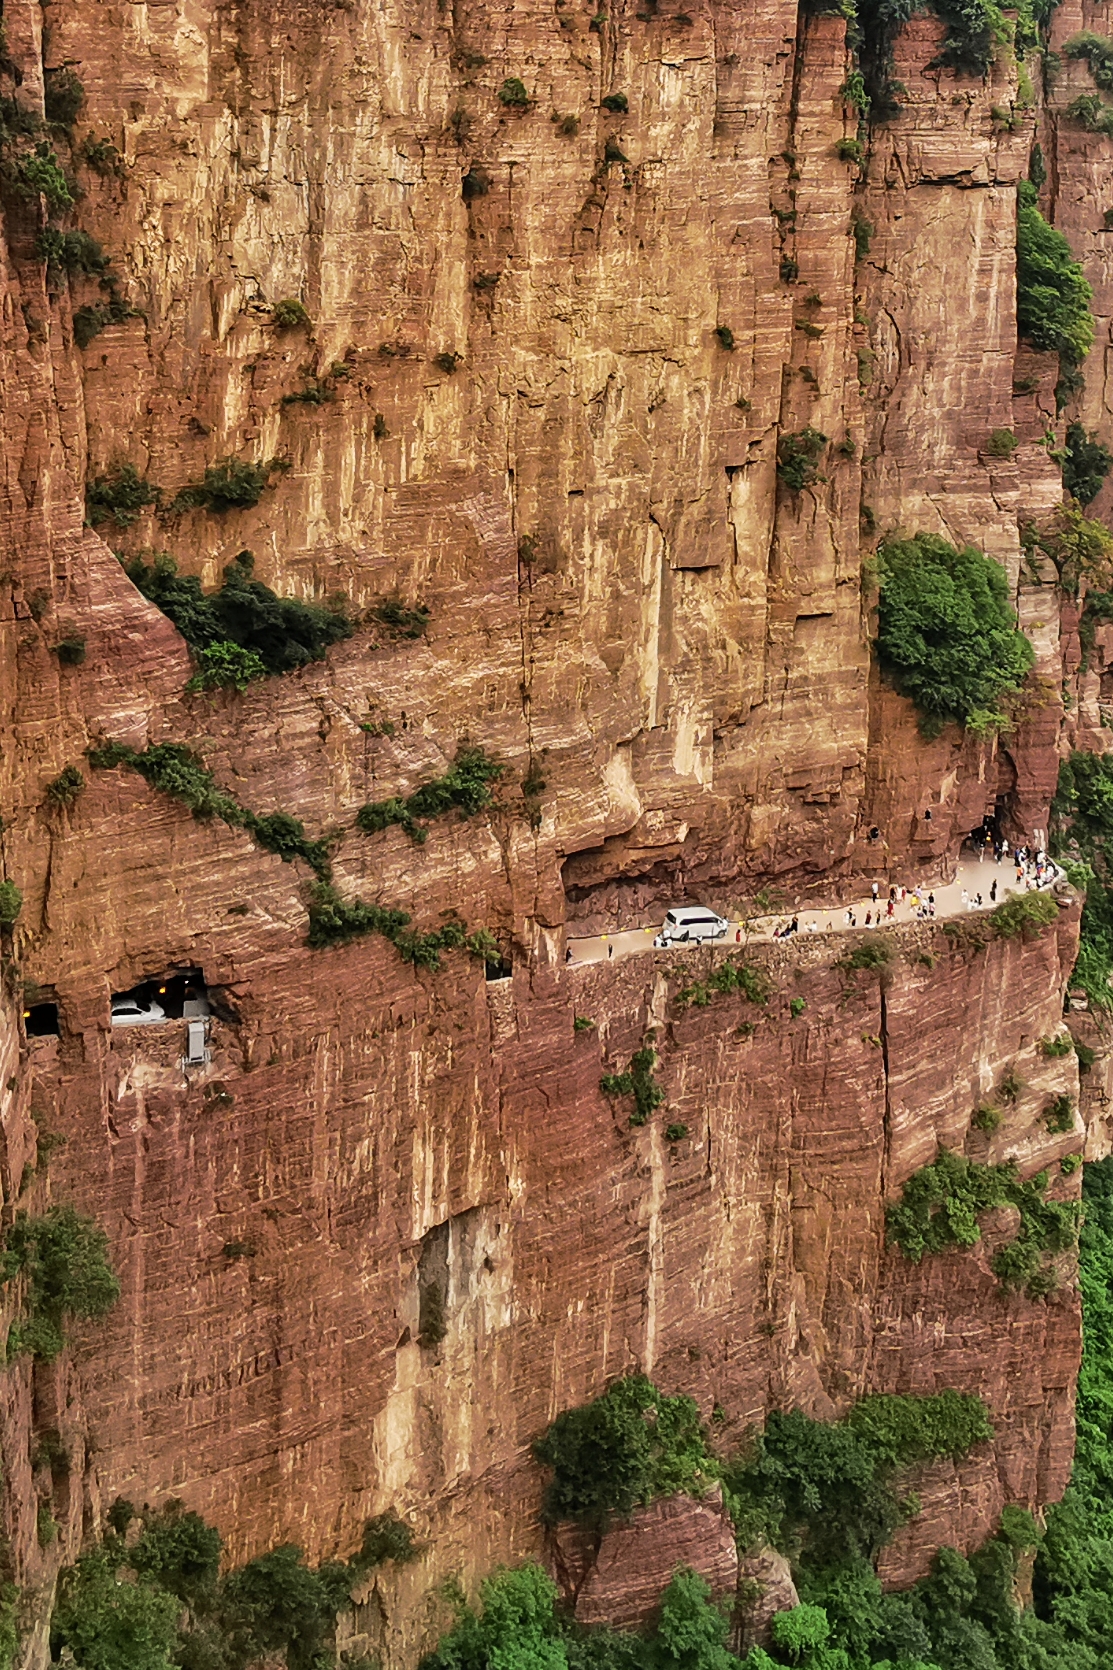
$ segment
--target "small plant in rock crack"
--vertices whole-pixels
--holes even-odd
[[[85,786],[85,780],[80,770],[76,766],[70,765],[65,767],[61,774],[48,785],[46,792],[48,798],[56,805],[63,807],[72,806]]]
[[[1049,1133],[1058,1134],[1071,1130],[1074,1124],[1074,1107],[1071,1098],[1064,1094],[1056,1097],[1049,1103],[1044,1112],[1044,1120]]]
[[[812,427],[808,426],[800,432],[782,434],[777,445],[777,474],[782,483],[794,493],[827,479],[819,471],[818,464],[827,443],[827,436]]]
[[[599,1088],[609,1097],[633,1096],[635,1105],[629,1119],[631,1126],[644,1126],[652,1112],[665,1101],[665,1092],[653,1076],[658,1057],[650,1044],[646,1044],[632,1056],[629,1068],[622,1073],[602,1075]]]

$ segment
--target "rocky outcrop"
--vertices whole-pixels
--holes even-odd
[[[682,1495],[661,1499],[634,1511],[629,1520],[612,1525],[602,1536],[588,1568],[575,1590],[574,1614],[584,1625],[605,1624],[613,1628],[640,1630],[650,1626],[659,1609],[661,1596],[677,1568],[691,1568],[709,1584],[713,1600],[733,1603],[739,1575],[739,1561],[733,1525],[723,1506],[718,1490],[701,1502]]]
[[[107,1227],[124,1297],[56,1366],[10,1365],[0,1397],[5,1523],[40,1659],[52,1579],[115,1495],[180,1498],[218,1523],[234,1560],[295,1539],[315,1557],[354,1548],[365,1516],[394,1505],[419,1526],[425,1558],[375,1577],[357,1638],[400,1668],[444,1621],[439,1581],[544,1551],[531,1442],[553,1416],[635,1365],[726,1414],[725,1440],[788,1404],[831,1416],[865,1390],[969,1389],[987,1398],[998,1429],[991,1452],[922,1480],[923,1510],[888,1556],[891,1580],[910,1581],[941,1539],[969,1547],[1008,1500],[1043,1504],[1065,1484],[1079,1329],[1070,1274],[1046,1301],[1002,1294],[982,1248],[909,1265],[885,1242],[884,1205],[941,1142],[1039,1170],[1084,1142],[1040,1122],[1043,1095],[1076,1088],[1073,1061],[1046,1061],[1036,1043],[1059,1026],[1078,924],[1073,903],[1041,938],[988,945],[907,929],[886,979],[848,972],[825,936],[763,952],[778,990],[767,1009],[734,995],[684,1009],[673,999],[704,954],[564,968],[564,931],[645,923],[669,896],[738,904],[763,886],[828,900],[880,872],[902,881],[948,874],[964,833],[995,809],[1012,835],[1038,840],[1056,776],[1065,676],[1079,738],[1100,738],[1105,636],[1081,675],[1077,628],[1046,571],[1021,570],[1018,525],[1057,502],[1055,368],[1015,349],[1014,184],[1026,169],[1033,119],[996,120],[1017,86],[1003,63],[984,86],[928,70],[940,26],[917,16],[896,44],[906,108],[875,135],[867,170],[837,155],[855,132],[843,18],[709,0],[675,16],[620,1],[598,17],[465,7],[206,8],[53,6],[45,60],[40,6],[9,0],[5,92],[36,110],[46,66],[73,64],[86,91],[73,137],[51,136],[85,193],[65,223],[103,239],[131,312],[77,345],[73,315],[104,302],[95,274],[62,278],[35,254],[44,203],[3,196],[0,759],[3,864],[25,901],[4,946],[0,1169],[5,1217],[71,1198]],[[973,540],[1007,565],[1043,681],[1007,739],[922,738],[911,709],[871,671],[869,551],[896,526]],[[326,660],[235,694],[188,695],[185,644],[125,576],[115,556],[155,548],[209,583],[244,548],[276,591],[314,599],[342,590],[363,620]],[[188,743],[243,805],[333,835],[336,885],[437,928],[454,912],[497,933],[506,979],[453,951],[437,972],[407,965],[381,935],[325,951],[305,945],[308,871],[84,753],[102,740]],[[490,811],[436,820],[420,847],[398,826],[363,836],[354,812],[442,773],[465,735],[506,767]],[[111,1028],[109,995],[183,968],[201,968],[216,1004],[204,1066],[183,1067],[184,1028]],[[288,463],[253,505],[218,513],[169,505],[224,457]],[[653,1033],[667,1110],[639,1130],[598,1085]],[[83,483],[128,462],[163,493],[130,523],[82,527]],[[1062,141],[1049,209],[1067,226],[1105,140]],[[777,478],[777,442],[810,426],[829,438],[819,480],[797,492]],[[1011,1064],[1030,1085],[990,1144],[970,1131],[970,1112]],[[389,596],[429,606],[424,637],[395,638],[366,611]],[[60,1037],[27,1038],[19,1006],[33,991],[59,1008]],[[441,1282],[448,1332],[421,1343],[421,1288]],[[55,1479],[32,1462],[49,1427],[69,1457]],[[663,1507],[651,1534],[662,1571],[679,1534]],[[45,1492],[62,1534],[44,1550],[34,1522]],[[48,793],[67,765],[86,779],[69,806]],[[1014,427],[1012,461],[986,453],[993,428]],[[280,327],[273,305],[297,296],[309,322]],[[40,1132],[66,1138],[36,1169]],[[598,1611],[627,1605],[617,1577]]]

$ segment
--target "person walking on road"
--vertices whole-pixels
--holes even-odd
[[[871,887],[871,894],[872,900],[876,903],[879,898],[879,894],[880,890],[878,882],[874,881]]]
[[[997,897],[997,882],[995,878],[990,889],[990,902],[995,904]]]

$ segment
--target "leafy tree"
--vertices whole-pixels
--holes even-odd
[[[647,1659],[651,1670],[737,1670],[738,1660],[725,1648],[730,1626],[723,1611],[712,1603],[710,1585],[690,1568],[681,1568],[674,1574],[662,1598],[656,1630]]]
[[[1086,506],[1097,496],[1113,464],[1113,454],[1078,421],[1068,424],[1063,465],[1063,483],[1065,488],[1080,505]]]
[[[177,1622],[182,1607],[176,1597],[147,1583],[119,1581],[116,1560],[100,1549],[82,1555],[74,1567],[63,1574],[51,1623],[52,1646],[57,1650],[68,1646],[80,1670],[173,1670],[172,1652],[177,1642]]]
[[[108,1261],[108,1240],[97,1224],[68,1205],[56,1205],[37,1218],[21,1213],[8,1231],[2,1263],[2,1280],[9,1281],[21,1274],[27,1279],[27,1317],[14,1323],[9,1339],[9,1352],[23,1350],[48,1361],[56,1357],[65,1346],[64,1323],[69,1316],[92,1320],[105,1314],[117,1300],[121,1289]]]
[[[161,490],[145,478],[141,478],[132,463],[124,463],[106,475],[96,477],[86,485],[86,517],[91,526],[98,527],[110,517],[118,528],[124,528],[134,524],[143,508],[160,502]]]
[[[826,1611],[820,1606],[803,1603],[795,1607],[776,1614],[772,1621],[771,1630],[774,1643],[794,1664],[826,1644],[829,1634],[829,1628]]]
[[[255,657],[268,674],[282,674],[323,658],[329,645],[351,636],[355,628],[344,608],[323,606],[281,597],[252,577],[253,561],[249,552],[242,552],[224,571],[223,587],[213,594],[204,594],[198,577],[179,575],[174,560],[162,553],[151,565],[139,557],[125,567],[131,581],[172,620],[204,668],[204,652],[222,645],[225,658],[234,644]],[[254,663],[241,662],[241,672]]]
[[[568,1670],[568,1656],[558,1630],[554,1610],[558,1592],[554,1583],[539,1566],[529,1563],[517,1568],[497,1572],[481,1584],[481,1613],[461,1603],[455,1626],[441,1641],[436,1651],[423,1659],[418,1670]]]
[[[1019,334],[1040,350],[1057,352],[1063,365],[1076,368],[1085,359],[1094,339],[1094,322],[1090,307],[1092,291],[1064,236],[1048,224],[1038,210],[1036,189],[1027,181],[1018,184],[1017,245],[1017,318]]]
[[[142,1533],[126,1555],[127,1561],[140,1575],[185,1602],[191,1601],[199,1591],[212,1588],[216,1582],[223,1545],[221,1534],[194,1512],[187,1511],[179,1500],[171,1500],[160,1509],[144,1512]]]
[[[925,734],[935,735],[949,719],[976,730],[1002,721],[1001,696],[1017,689],[1035,661],[1031,643],[1017,630],[1004,569],[970,545],[958,550],[936,535],[920,534],[906,540],[888,539],[880,548],[880,591],[877,647],[882,665],[899,690],[917,705]]]
[[[228,640],[223,640],[199,650],[197,657],[198,671],[187,683],[187,692],[220,687],[233,688],[242,694],[252,682],[263,679],[267,676],[267,667],[256,653]]]
[[[702,1496],[719,1471],[707,1448],[695,1402],[686,1396],[667,1397],[644,1375],[632,1374],[618,1381],[592,1402],[561,1413],[533,1447],[538,1459],[553,1469],[553,1478],[546,1490],[541,1514],[548,1524],[574,1519],[595,1527],[603,1527],[612,1515],[626,1516],[639,1504],[682,1491]]]

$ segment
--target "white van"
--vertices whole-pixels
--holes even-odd
[[[653,941],[654,948],[664,948],[678,944],[691,944],[724,939],[729,922],[703,905],[675,906],[667,912],[664,924]]]

